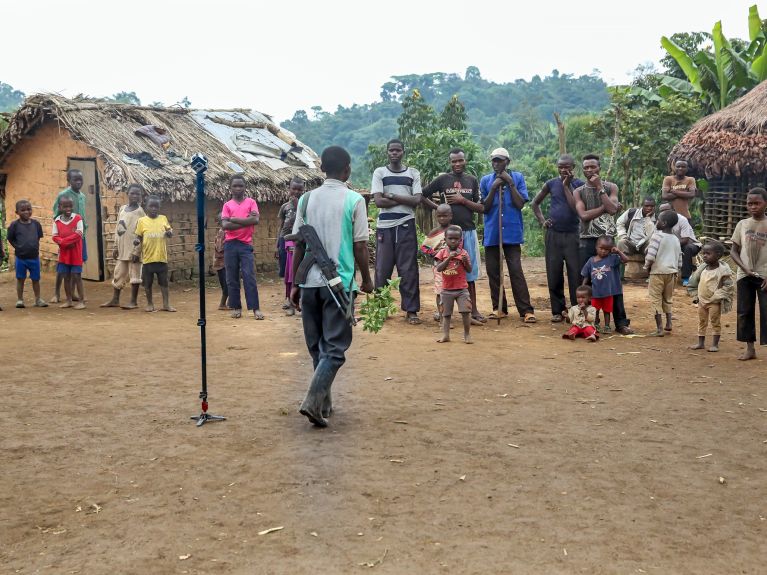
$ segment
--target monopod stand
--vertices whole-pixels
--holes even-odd
[[[196,173],[196,189],[197,211],[198,237],[195,249],[198,253],[199,295],[200,314],[197,324],[200,328],[201,344],[201,390],[199,396],[201,403],[201,412],[199,416],[192,416],[191,419],[196,420],[196,426],[200,427],[208,421],[217,421],[226,420],[224,416],[208,414],[207,391],[206,330],[205,287],[205,181],[204,174],[207,169],[207,159],[201,154],[195,154],[191,161],[191,166]]]

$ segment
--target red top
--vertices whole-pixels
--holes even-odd
[[[468,252],[463,249],[459,249],[457,256],[451,258],[446,268],[442,271],[443,285],[443,290],[453,290],[468,289],[468,284],[466,277],[466,266],[471,264]],[[439,261],[443,261],[450,257],[448,248],[443,248],[436,254],[435,259]]]
[[[58,262],[64,264],[76,266],[83,266],[82,241],[82,218],[74,213],[72,218],[67,224],[61,220],[61,216],[57,217],[54,222],[54,233],[52,237],[53,241],[59,246],[59,253]]]

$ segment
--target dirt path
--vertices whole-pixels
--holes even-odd
[[[562,328],[548,323],[548,310],[539,309],[540,324],[527,326],[512,318],[474,331],[475,346],[436,343],[437,325],[429,321],[416,328],[395,317],[378,336],[355,330],[355,342],[334,388],[337,410],[327,431],[312,429],[296,411],[311,371],[298,319],[281,316],[281,284],[264,280],[261,289],[267,321],[233,320],[213,309],[219,293],[209,290],[209,368],[211,412],[227,415],[230,420],[196,429],[188,417],[198,411],[199,366],[196,292],[190,286],[176,287],[171,295],[178,314],[97,309],[108,298],[109,286],[88,284],[89,310],[15,310],[12,277],[0,276],[0,334],[5,413],[0,448],[0,571],[4,573],[274,573],[484,574],[519,573],[764,573],[767,535],[767,403],[764,347],[757,362],[738,363],[734,313],[727,316],[720,354],[686,350],[695,339],[696,312],[679,288],[674,336],[662,339],[610,337],[596,344],[561,341]],[[632,325],[647,334],[652,326],[644,286],[628,286],[625,295]],[[528,279],[538,308],[548,301],[541,261],[528,261]],[[425,317],[433,311],[430,287],[423,283]],[[489,311],[486,282],[482,279],[482,310]]]

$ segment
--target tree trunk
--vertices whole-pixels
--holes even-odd
[[[559,150],[560,156],[566,154],[566,129],[565,125],[561,120],[560,116],[558,112],[554,112],[553,115],[555,119],[557,127],[558,138],[559,144]]]
[[[641,186],[644,168],[643,166],[640,166],[634,182],[634,192],[633,196],[634,202],[634,206],[641,206]]]

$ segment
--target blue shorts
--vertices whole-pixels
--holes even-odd
[[[78,265],[72,265],[61,263],[57,264],[56,272],[59,274],[82,274],[82,266]]]
[[[463,248],[468,252],[472,266],[472,271],[466,274],[466,278],[467,282],[474,282],[479,278],[480,264],[480,260],[477,245],[477,235],[476,230],[463,230]]]
[[[22,259],[16,256],[15,261],[15,270],[17,279],[26,279],[28,271],[29,275],[29,278],[34,281],[39,281],[41,276],[41,266],[39,258],[31,259]]]

